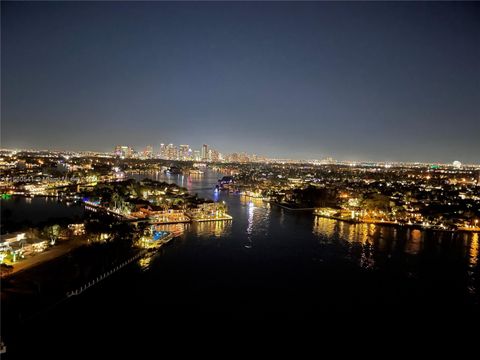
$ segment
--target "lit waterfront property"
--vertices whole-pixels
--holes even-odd
[[[241,192],[241,195],[246,197],[257,198],[264,198],[261,192],[257,190],[258,191],[250,191],[246,190],[248,191]]]
[[[155,224],[168,224],[187,223],[193,221],[228,220],[233,219],[226,212],[225,202],[214,203],[190,194],[185,189],[176,185],[145,179],[139,182],[131,179],[113,184],[101,184],[91,189],[83,199],[86,208],[95,211],[102,211],[126,221],[143,221]]]
[[[69,224],[68,227],[69,230],[72,231],[72,235],[76,236],[85,234],[85,224],[83,223],[80,223],[76,224]]]
[[[0,245],[0,263],[7,263],[14,264],[24,259],[46,250],[51,245],[48,240],[35,237],[28,237],[25,232],[17,232],[15,233],[2,235]]]
[[[314,210],[314,214],[320,216],[328,217],[332,217],[332,218],[338,215],[339,215],[339,209],[327,208],[318,208]]]
[[[316,208],[314,211],[314,215],[321,217],[356,223],[379,224],[387,225],[410,226],[442,231],[459,231],[480,232],[480,228],[478,225],[478,220],[474,220],[474,224],[462,224],[460,223],[455,226],[447,226],[442,223],[432,222],[424,220],[419,214],[405,219],[390,218],[385,212],[377,211],[343,209],[327,208]]]
[[[166,224],[185,223],[190,222],[190,218],[186,215],[184,210],[176,210],[172,209],[161,211],[153,211],[146,209],[141,208],[140,212],[140,218],[148,219],[151,223],[162,224]],[[134,216],[139,213],[135,213]]]
[[[135,212],[129,213],[129,219],[146,220],[154,224],[169,224],[188,223],[192,221],[213,221],[232,220],[232,217],[226,213],[224,204],[212,203],[204,203],[197,208],[186,210],[178,210],[172,209],[157,211],[146,208],[142,208]]]
[[[147,249],[157,248],[173,239],[174,235],[170,232],[157,229],[153,224],[147,230],[143,236],[139,239],[139,243],[140,247]]]
[[[217,221],[232,220],[232,216],[228,215],[226,212],[225,203],[206,203],[196,207],[198,208],[188,210],[187,214],[192,221],[200,222],[205,221]]]

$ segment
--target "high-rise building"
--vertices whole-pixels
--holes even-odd
[[[143,157],[147,159],[150,158],[152,158],[153,154],[153,146],[151,145],[147,145],[144,150],[143,153]]]
[[[237,162],[239,161],[239,157],[238,153],[232,153],[228,155],[226,160],[229,162]]]
[[[172,144],[168,144],[166,150],[167,156],[165,157],[169,160],[178,160],[179,156],[178,155],[178,148]]]
[[[190,148],[189,145],[181,145],[179,146],[180,158],[182,160],[189,160],[189,152]]]
[[[133,153],[133,149],[131,147],[127,146],[117,145],[114,150],[114,155],[121,158],[131,158]]]
[[[162,159],[166,159],[166,145],[163,143],[160,144],[159,157]]]
[[[202,157],[201,159],[201,154],[200,150],[194,150],[193,153],[193,160],[197,161],[201,161]]]
[[[208,155],[209,155],[208,152],[208,146],[207,144],[203,144],[202,148],[201,155],[203,161],[207,161],[209,160]]]
[[[321,165],[328,165],[335,164],[336,161],[331,157],[327,157],[323,158],[320,162]]]
[[[218,162],[219,160],[219,152],[214,149],[209,149],[208,154],[208,159],[209,161]]]

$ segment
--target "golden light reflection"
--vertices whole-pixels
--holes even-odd
[[[337,222],[336,220],[315,216],[314,218],[313,233],[316,235],[325,236],[328,238],[332,238],[335,232],[336,224],[337,226]]]
[[[383,252],[388,251],[389,247],[389,244],[391,247],[391,243],[394,242],[398,235],[397,236],[397,231],[394,227],[394,229],[377,226],[374,230],[371,235],[372,239],[375,238],[376,242],[375,246],[378,251]],[[379,234],[379,236],[374,237],[373,235],[376,230],[378,230]],[[391,242],[387,240],[387,238],[392,239],[392,241]],[[392,233],[388,233],[391,229]],[[387,232],[386,236],[384,236],[385,232]]]
[[[408,238],[406,243],[405,252],[412,255],[415,255],[419,253],[421,249],[423,237],[421,236],[423,235],[421,231],[417,229],[412,229],[414,230],[411,230]]]
[[[375,232],[375,225],[369,224],[364,223],[362,224],[355,224],[354,227],[357,233],[356,238],[361,245],[361,253],[359,261],[360,267],[368,269],[374,267],[375,263],[373,253],[374,253],[372,237],[371,235]],[[373,225],[373,229],[371,226]]]
[[[373,224],[354,224],[316,216],[314,219],[313,233],[320,236],[329,242],[336,238],[336,233],[341,240],[348,242],[348,249],[349,257],[357,262],[361,267],[366,269],[373,268],[375,264],[373,242],[373,235],[378,227]]]
[[[372,246],[362,246],[362,250],[359,263],[362,268],[369,269],[374,268],[375,262],[373,255],[373,251],[371,247]]]
[[[258,207],[263,207],[265,204],[261,198],[256,198],[244,196],[240,196],[239,198],[242,205],[250,206],[250,204],[253,204],[253,206]]]
[[[341,220],[338,224],[337,230],[339,235],[341,238],[345,238],[345,236],[346,230],[345,232],[346,223],[342,221]]]
[[[479,250],[479,234],[477,233],[473,233],[472,236],[472,241],[471,241],[469,254],[470,256],[470,264],[471,268],[476,266],[478,262]]]
[[[356,229],[358,229],[359,234],[358,239],[360,239],[360,243],[363,245],[369,243],[370,235],[370,231],[369,224],[357,224]]]
[[[138,260],[138,264],[142,270],[145,270],[149,268],[150,264],[152,261],[153,256],[147,256]]]
[[[170,232],[176,237],[183,235],[186,230],[190,225],[191,224],[185,224],[181,223],[179,224],[166,224],[162,225],[158,224],[155,225],[155,230],[158,231],[166,231]]]
[[[230,229],[231,225],[231,221],[210,221],[206,222],[201,222],[194,224],[197,235],[202,236],[211,236],[220,237],[226,234],[227,229]]]

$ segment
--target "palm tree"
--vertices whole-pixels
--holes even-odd
[[[54,245],[59,235],[60,231],[60,226],[56,224],[55,225],[47,226],[44,230],[45,235],[50,239],[50,245]]]
[[[123,200],[120,195],[116,192],[114,192],[111,197],[111,203],[112,201],[114,205],[114,209],[117,209],[120,205],[121,201]]]

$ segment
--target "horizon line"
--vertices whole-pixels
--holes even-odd
[[[336,159],[332,156],[323,156],[323,158],[317,159],[286,158],[276,157],[271,157],[259,155],[267,160],[264,162],[273,161],[280,161],[303,163],[311,163],[328,159],[332,159],[334,163],[330,165],[335,165],[335,163],[343,165],[358,165],[372,163],[388,165],[386,164],[408,164],[433,165],[452,166],[453,162],[445,163],[447,162],[433,161],[416,161],[412,160],[404,161],[394,160],[396,161],[388,160],[342,160]],[[39,152],[74,153],[86,153],[111,154],[114,158],[113,151],[83,150],[50,149],[30,148],[5,148],[1,147],[0,151],[35,152]],[[462,166],[473,167],[480,167],[480,163],[461,163]],[[171,160],[169,161],[202,162],[206,161],[184,160]],[[253,154],[243,151],[240,153]],[[156,159],[159,160],[169,160],[167,159]],[[317,164],[320,165],[328,165],[330,164]],[[233,153],[224,153],[228,155]],[[262,162],[261,160],[256,162]]]

